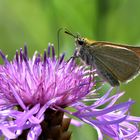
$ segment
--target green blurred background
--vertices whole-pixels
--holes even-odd
[[[57,47],[57,30],[61,27],[66,27],[74,33],[79,32],[83,36],[96,40],[109,41],[117,43],[130,44],[136,45],[140,46],[140,0],[78,0],[80,1],[73,0],[67,1],[69,0],[0,0],[0,49],[6,54],[8,54],[10,60],[12,59],[16,49],[23,47],[24,43],[27,43],[30,57],[36,49],[41,53],[47,46],[49,42],[54,43]],[[140,80],[140,76],[126,85],[122,85],[121,89],[126,91],[125,95],[120,101],[125,101],[131,98],[136,101],[132,108],[132,115],[140,115]],[[71,129],[73,129],[73,135],[72,140],[88,140],[97,139],[95,131],[90,126],[86,125],[84,127],[78,128],[72,126]],[[60,52],[66,52],[67,58],[68,58],[72,55],[75,48],[74,45],[74,40],[70,37],[63,33],[60,33]]]

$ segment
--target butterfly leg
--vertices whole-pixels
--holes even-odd
[[[67,60],[67,64],[71,59],[75,60],[73,59],[79,58],[79,56],[77,52],[78,51],[75,51],[73,56],[72,56]]]

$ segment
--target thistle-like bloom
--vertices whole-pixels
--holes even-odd
[[[111,95],[113,88],[111,88],[102,96],[99,95],[100,90],[95,88],[96,83],[95,76],[90,74],[91,72],[84,66],[79,66],[75,64],[74,59],[72,59],[68,62],[64,60],[64,53],[58,60],[55,56],[54,46],[49,45],[47,52],[45,51],[43,57],[39,54],[35,53],[32,58],[33,59],[28,58],[27,52],[27,48],[25,47],[23,52],[22,48],[18,54],[17,50],[14,60],[11,62],[9,62],[4,54],[0,50],[0,54],[5,64],[0,66],[0,131],[0,135],[5,137],[5,139],[20,139],[35,140],[39,139],[44,140],[48,139],[57,140],[66,139],[64,140],[69,140],[71,133],[67,131],[70,120],[66,118],[70,115],[78,118],[80,122],[75,121],[71,120],[71,123],[75,124],[76,126],[80,125],[82,121],[92,126],[97,130],[98,134],[98,139],[101,140],[105,137],[109,137],[117,140],[126,139],[140,139],[138,125],[140,121],[140,118],[129,115],[129,109],[134,102],[130,100],[124,103],[116,104],[116,102],[124,93],[118,93]],[[64,113],[68,115],[65,119]],[[66,108],[72,108],[71,111]],[[92,72],[94,73],[94,69]]]

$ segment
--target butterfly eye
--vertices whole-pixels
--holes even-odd
[[[84,40],[78,39],[78,43],[79,45],[83,45],[84,44]]]

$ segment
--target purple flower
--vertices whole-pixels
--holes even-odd
[[[98,134],[99,140],[101,140],[105,137],[110,137],[117,140],[122,139],[135,139],[139,138],[139,130],[138,125],[140,121],[140,117],[129,116],[129,109],[134,102],[130,100],[124,103],[116,104],[116,102],[124,93],[116,93],[115,95],[111,95],[113,88],[111,88],[102,96],[98,96],[101,88],[95,89],[96,82],[95,75],[91,75],[89,69],[85,66],[79,66],[75,64],[74,59],[67,61],[64,60],[64,53],[58,60],[55,56],[54,46],[49,45],[47,52],[45,50],[43,56],[36,52],[33,56],[32,59],[28,58],[27,49],[25,45],[24,52],[21,48],[19,54],[17,50],[14,60],[11,62],[9,62],[4,54],[0,50],[0,54],[4,62],[4,65],[0,65],[0,132],[0,136],[4,135],[6,139],[16,139],[20,137],[26,136],[28,140],[35,140],[43,138],[47,139],[51,133],[57,132],[56,127],[58,130],[58,122],[63,122],[63,112],[66,115],[72,115],[80,119],[79,122],[72,119],[71,122],[77,126],[81,124],[82,121],[92,126],[97,130]],[[72,108],[73,111],[68,110],[67,107]],[[92,69],[92,73],[96,72]],[[53,131],[51,130],[53,127]]]

